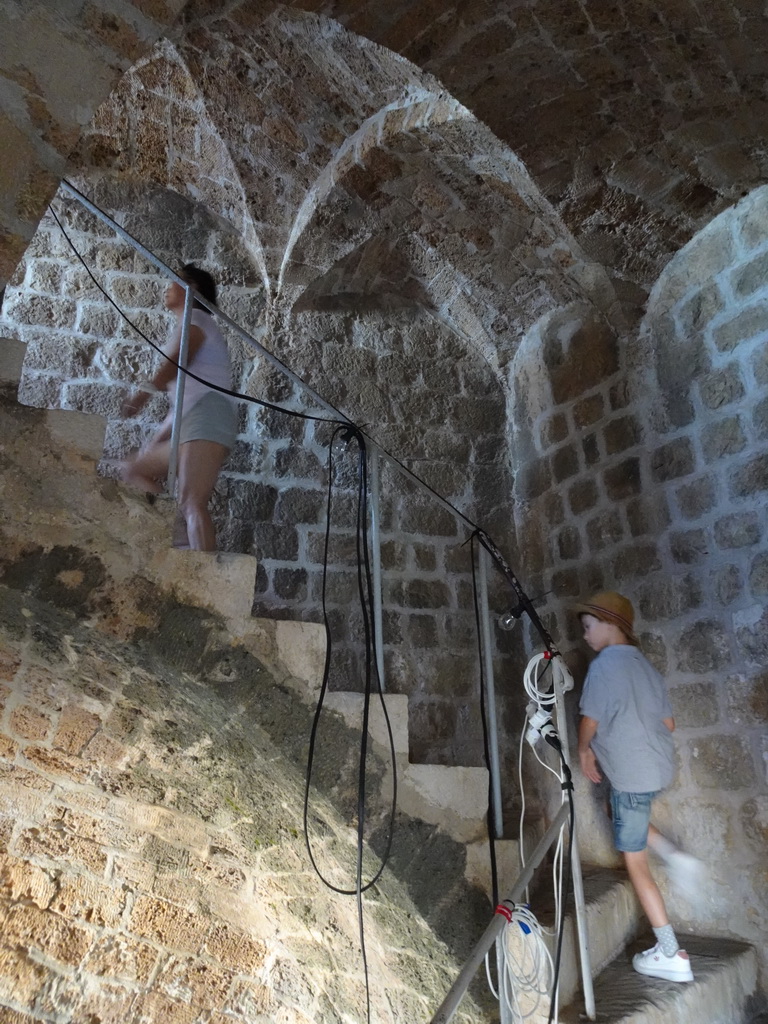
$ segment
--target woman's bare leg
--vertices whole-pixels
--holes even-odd
[[[178,501],[186,521],[190,548],[195,550],[214,551],[216,546],[215,529],[208,509],[208,505],[220,471],[229,451],[227,447],[216,442],[201,440],[185,442],[179,448]]]
[[[155,439],[122,466],[121,475],[124,482],[141,490],[157,494],[163,490],[163,483],[168,474],[170,451],[170,442],[164,440],[159,442]]]

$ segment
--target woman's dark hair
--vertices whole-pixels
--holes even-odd
[[[212,276],[206,271],[198,267],[190,262],[182,267],[180,274],[183,280],[189,284],[208,301],[215,305],[217,304],[216,291],[216,285]],[[194,304],[194,308],[206,309],[199,301],[195,300]]]

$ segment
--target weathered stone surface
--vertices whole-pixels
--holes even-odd
[[[606,470],[603,475],[607,494],[610,499],[616,501],[625,499],[639,493],[641,489],[640,461],[636,458],[629,458],[616,466]]]
[[[624,534],[624,530],[620,515],[617,510],[608,510],[587,521],[586,530],[590,551],[595,553],[620,541]]]
[[[714,508],[717,500],[716,485],[714,478],[710,476],[704,476],[677,489],[676,498],[682,515],[687,519],[695,519],[705,514]]]
[[[581,553],[582,547],[580,534],[578,530],[575,526],[567,526],[558,534],[557,541],[559,557],[565,560],[577,558]]]
[[[729,477],[729,484],[731,496],[739,498],[754,496],[768,490],[768,455],[758,455],[748,461],[745,465],[731,473]]]
[[[768,594],[768,553],[762,552],[755,557],[751,563],[749,575],[749,585],[751,593],[755,596],[764,596]]]
[[[636,590],[639,608],[644,619],[650,621],[673,619],[692,609],[699,607],[702,601],[701,589],[695,577],[687,575],[680,577],[657,577],[640,585]]]
[[[690,440],[684,437],[671,442],[656,449],[651,456],[651,470],[654,481],[663,482],[687,475],[695,469],[695,454]]]
[[[721,369],[712,372],[698,381],[699,392],[704,405],[711,410],[717,409],[739,400],[744,396],[745,390],[738,364],[733,363]]]
[[[591,477],[587,477],[571,485],[568,491],[568,500],[571,511],[574,515],[578,515],[594,507],[598,502],[599,498],[599,494],[596,481]]]
[[[683,671],[702,673],[709,672],[720,668],[727,663],[730,653],[728,637],[721,623],[713,619],[703,619],[684,630],[680,636],[677,646],[677,668]]]
[[[749,340],[757,335],[768,331],[768,304],[760,303],[740,312],[729,321],[715,329],[713,336],[717,348],[722,351],[729,351],[733,350],[743,341]]]
[[[703,737],[688,742],[689,764],[695,784],[703,789],[719,789],[732,791],[749,787],[755,783],[755,775],[749,743],[743,736],[725,734]]]
[[[626,416],[619,419],[613,420],[604,428],[605,451],[610,455],[619,453],[636,446],[641,441],[642,433],[640,425],[634,416]]]
[[[725,605],[732,603],[741,592],[743,583],[740,568],[736,565],[729,565],[713,571],[711,575],[713,592],[720,604]]]
[[[768,719],[768,672],[764,671],[752,677],[736,676],[729,677],[726,681],[726,700],[729,719],[736,724],[763,727]]]
[[[762,666],[768,658],[768,610],[761,605],[756,605],[733,614],[733,620],[737,645],[743,656],[750,661]]]
[[[705,462],[710,463],[726,456],[738,453],[746,447],[747,441],[740,418],[735,416],[711,424],[707,424],[702,431],[701,441]]]
[[[676,726],[682,728],[698,728],[713,725],[719,720],[719,710],[717,696],[717,688],[713,683],[702,683],[679,684],[669,690]]]
[[[754,545],[761,539],[762,531],[759,517],[756,512],[746,512],[744,513],[734,513],[717,520],[714,525],[715,539],[719,547],[726,549],[739,548]]]
[[[649,533],[659,535],[669,525],[670,515],[666,500],[663,494],[659,493],[649,498],[641,497],[628,502],[626,506],[626,514],[632,536],[639,537]]]
[[[703,562],[708,556],[711,544],[708,531],[704,529],[695,529],[682,532],[672,532],[669,537],[670,551],[674,562],[681,564],[693,564]]]

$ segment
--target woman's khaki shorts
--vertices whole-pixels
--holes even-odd
[[[236,404],[220,393],[210,392],[201,397],[183,417],[180,430],[180,444],[196,440],[207,440],[221,444],[230,450],[233,446],[237,431],[238,410]]]

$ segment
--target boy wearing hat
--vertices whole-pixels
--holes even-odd
[[[638,641],[633,631],[634,613],[631,601],[616,592],[601,592],[574,608],[581,620],[585,642],[597,655],[588,670],[580,702],[579,754],[582,771],[593,783],[601,782],[604,773],[610,782],[614,843],[623,855],[628,875],[656,936],[657,945],[633,958],[633,968],[641,974],[682,982],[694,980],[687,952],[681,949],[668,918],[663,898],[650,871],[647,852],[648,843],[666,861],[677,884],[689,882],[700,862],[678,850],[650,824],[652,798],[673,781],[675,765],[672,735],[675,725],[663,679],[638,649]]]

